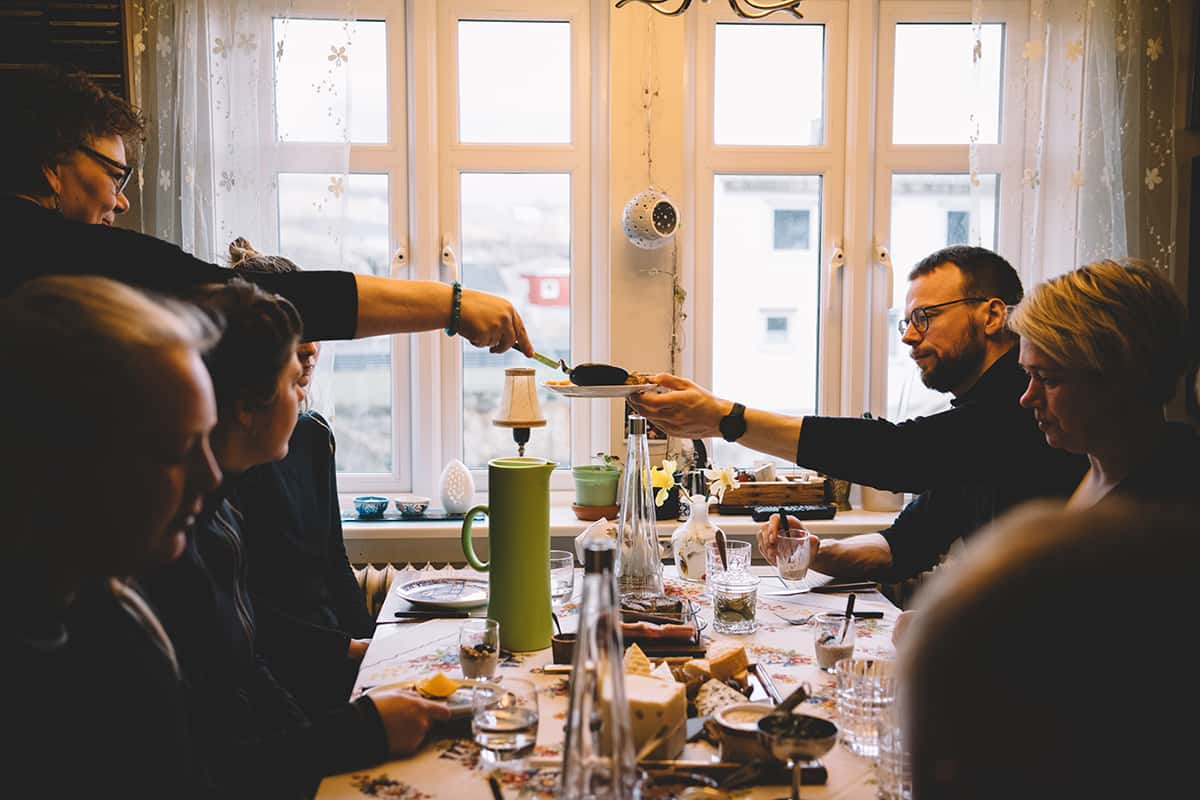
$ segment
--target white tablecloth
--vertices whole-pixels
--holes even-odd
[[[815,694],[799,710],[836,720],[832,676],[816,667],[810,626],[790,626],[773,615],[773,609],[788,616],[845,608],[846,595],[809,593],[787,597],[765,596],[769,592],[783,590],[771,567],[753,567],[762,578],[757,611],[759,630],[746,636],[727,636],[713,632],[711,625],[704,632],[710,640],[732,639],[745,646],[751,661],[765,666],[784,696],[801,681],[808,681]],[[326,800],[337,798],[385,797],[412,800],[448,797],[457,800],[492,800],[477,746],[468,739],[433,738],[411,758],[390,762],[368,770],[329,777],[322,782],[317,797]],[[359,672],[354,694],[373,686],[425,677],[439,670],[460,678],[456,641],[461,620],[434,620],[379,626]],[[558,778],[556,762],[561,753],[567,704],[568,676],[544,674],[542,668],[552,660],[549,650],[517,655],[501,664],[501,675],[529,675],[540,689],[538,742],[532,760],[498,773],[508,797],[553,797]],[[856,756],[839,744],[822,759],[829,773],[825,786],[804,786],[803,798],[851,798],[863,800],[876,796],[873,760]],[[859,593],[855,609],[884,611],[884,619],[858,621],[855,657],[892,657],[891,630],[899,611],[878,593]],[[481,575],[470,570],[404,570],[399,573],[378,620],[392,622],[395,610],[404,603],[393,589],[410,579],[435,575]],[[680,580],[671,565],[665,571],[668,593],[690,597],[700,604],[704,619],[711,620],[711,607],[701,585]],[[559,617],[564,631],[574,631],[582,576],[577,575],[575,597]],[[741,795],[756,798],[778,798],[788,791],[777,787],[758,787]],[[689,744],[685,757],[717,757],[716,750],[705,743]]]

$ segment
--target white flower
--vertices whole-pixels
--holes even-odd
[[[237,47],[246,50],[253,50],[256,46],[256,33],[247,34],[238,34],[238,38]]]
[[[225,57],[227,50],[227,45],[221,37],[217,37],[214,41],[214,47],[212,48],[212,52],[219,57]]]
[[[1031,168],[1025,168],[1023,172],[1023,183],[1031,187],[1036,187],[1039,185],[1040,179],[1037,171]]]
[[[335,66],[339,66],[344,63],[348,62],[348,57],[345,47],[338,47],[334,45],[331,45],[331,54],[327,57],[327,61],[334,62]]]
[[[1146,170],[1144,181],[1147,187],[1148,191],[1153,191],[1155,187],[1163,182],[1163,178],[1160,176],[1158,167],[1154,167]]]
[[[1076,39],[1067,43],[1066,48],[1066,57],[1069,62],[1074,62],[1080,59],[1084,52],[1083,39]]]
[[[334,194],[336,198],[341,198],[344,191],[344,180],[342,176],[331,176],[328,191]]]
[[[159,32],[156,39],[156,50],[164,57],[170,57],[172,50],[172,42],[169,36]]]
[[[1147,39],[1146,50],[1147,57],[1152,61],[1157,61],[1162,55],[1164,51],[1164,44],[1161,36]]]
[[[723,467],[718,469],[705,469],[703,475],[708,482],[709,494],[716,497],[719,503],[726,489],[730,488],[737,489],[740,484],[736,477],[736,473],[732,467]]]
[[[141,32],[134,34],[133,41],[133,47],[135,55],[140,55],[144,53],[146,49],[142,33]]]
[[[170,189],[171,181],[171,176],[169,171],[164,168],[159,171],[158,183],[162,190],[166,191]]]
[[[227,191],[231,191],[235,184],[235,178],[232,172],[222,171],[221,178],[219,182],[221,187]]]
[[[1036,60],[1042,58],[1044,51],[1044,45],[1042,40],[1038,39],[1031,39],[1024,43],[1022,54],[1023,58],[1030,60]]]

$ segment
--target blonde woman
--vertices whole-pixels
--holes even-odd
[[[1019,361],[1030,379],[1020,404],[1033,410],[1038,426],[1051,446],[1088,456],[1090,467],[1068,502],[1068,508],[1086,508],[1115,493],[1155,503],[1196,502],[1200,441],[1191,427],[1166,421],[1162,407],[1170,399],[1189,363],[1184,304],[1163,271],[1134,260],[1094,262],[1035,287],[1011,314],[1009,325],[1021,338]]]

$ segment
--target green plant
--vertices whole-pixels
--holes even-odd
[[[615,455],[608,454],[601,451],[592,456],[592,460],[602,463],[605,467],[619,467],[620,461],[620,457]]]

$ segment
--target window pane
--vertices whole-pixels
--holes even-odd
[[[280,251],[306,269],[335,268],[388,276],[388,175],[356,174],[348,176],[342,189],[342,177],[323,174],[285,173],[278,176]],[[337,437],[337,469],[341,472],[368,473],[391,473],[393,465],[391,409],[391,337],[372,337],[367,339],[324,343],[311,391],[312,407],[327,417]],[[341,208],[333,209],[344,192],[346,205],[344,237]]]
[[[280,141],[307,142],[345,142],[347,137],[346,118],[349,114],[349,140],[358,143],[382,143],[387,141],[387,119],[388,115],[386,23],[382,21],[354,21],[278,18],[273,21],[276,85],[277,134]]]
[[[461,177],[462,271],[463,285],[507,297],[518,308],[528,330],[536,332],[538,352],[573,364],[570,349],[570,190],[569,174],[495,173],[464,173]],[[531,367],[531,362],[515,350],[499,356],[463,343],[463,422],[464,462],[471,467],[484,467],[489,459],[518,454],[511,429],[495,427],[491,421],[499,408],[506,366]],[[532,429],[525,454],[548,458],[565,467],[571,465],[569,400],[540,387],[538,395],[547,426]],[[539,384],[546,378],[539,373]]]
[[[571,141],[571,77],[570,22],[486,21],[461,20],[458,27],[459,81],[459,141],[473,143],[566,143]]]
[[[891,254],[894,272],[892,307],[889,311],[886,333],[888,341],[888,375],[887,418],[896,421],[937,412],[949,407],[951,396],[928,389],[921,381],[920,374],[896,329],[905,309],[908,273],[915,264],[935,251],[952,244],[976,244],[989,248],[995,248],[998,181],[995,175],[979,175],[980,185],[972,197],[969,175],[963,174],[895,174],[892,181]]]
[[[1004,25],[1000,24],[983,24],[981,34],[981,57],[977,66],[973,62],[974,35],[970,23],[957,24],[900,24],[896,25],[893,128],[893,142],[897,144],[968,144],[976,124],[971,115],[976,114],[979,128],[977,142],[998,143],[999,129]]]
[[[713,283],[713,390],[720,396],[735,397],[746,405],[792,415],[812,414],[816,411],[820,281],[821,177],[804,175],[716,175],[714,180]],[[776,248],[780,211],[785,218],[810,220],[812,235],[803,247]],[[764,456],[719,440],[712,455],[717,464],[747,466]]]
[[[788,146],[819,145],[823,143],[824,25],[800,25],[717,23],[716,30],[714,69],[714,142],[718,145],[765,145]]]

